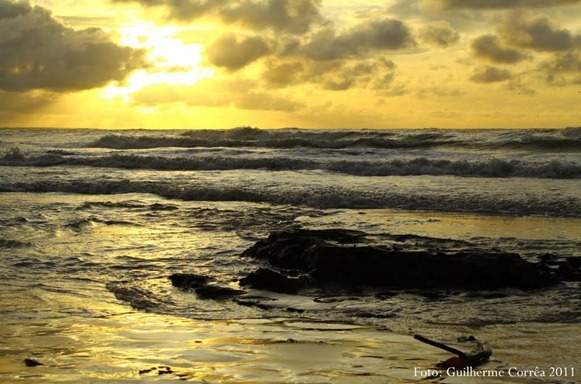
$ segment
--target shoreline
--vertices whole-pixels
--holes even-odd
[[[450,354],[418,342],[410,336],[358,325],[294,319],[249,319],[241,321],[202,321],[136,312],[128,312],[107,318],[95,319],[79,324],[71,319],[60,324],[61,330],[52,334],[4,338],[10,346],[15,341],[21,342],[20,349],[4,350],[0,363],[0,380],[7,384],[19,382],[42,382],[84,381],[113,383],[140,380],[159,382],[182,380],[204,383],[282,383],[286,382],[305,383],[318,382],[361,383],[409,383],[422,378],[417,373],[436,369],[435,364],[447,358]],[[482,333],[486,338],[491,330],[498,338],[492,341],[493,357],[475,373],[463,375],[442,375],[444,383],[530,383],[530,376],[507,373],[512,368],[521,371],[541,370],[547,372],[553,367],[568,367],[569,371],[581,369],[575,362],[574,354],[566,361],[537,361],[542,355],[531,356],[526,343],[545,343],[551,353],[561,347],[558,340],[547,341],[541,333],[535,338],[530,337],[508,340],[502,343],[497,333],[506,326],[496,326]],[[553,324],[554,332],[565,332],[574,338],[575,324],[563,325]],[[37,367],[26,367],[21,361],[28,356],[44,364]],[[483,377],[480,372],[507,372],[499,377]],[[535,324],[529,324],[520,336],[531,331]],[[575,352],[572,346],[567,350],[560,349],[562,353]],[[451,337],[441,334],[440,338]]]
[[[235,202],[203,202],[168,200],[145,194],[118,195],[6,194],[2,206],[10,208],[12,226],[3,227],[3,239],[20,241],[6,252],[1,290],[4,323],[0,331],[0,383],[71,382],[111,383],[184,381],[199,383],[415,383],[414,368],[429,369],[452,355],[413,340],[414,332],[450,344],[460,336],[472,335],[492,346],[492,359],[481,368],[493,371],[515,368],[527,370],[567,367],[581,373],[579,349],[581,339],[572,286],[523,294],[510,290],[505,297],[474,298],[461,295],[446,297],[420,297],[409,293],[353,300],[356,296],[329,297],[327,302],[318,303],[303,297],[292,297],[289,306],[309,309],[303,313],[281,310],[264,311],[218,302],[203,302],[172,287],[168,277],[171,273],[202,269],[227,279],[250,265],[242,263],[238,254],[271,229],[294,225],[323,230],[337,225],[379,234],[391,233],[470,241],[510,251],[526,246],[530,255],[558,249],[561,255],[570,254],[579,238],[578,219],[510,217],[456,213],[448,214],[386,210],[340,209],[319,210]],[[106,289],[106,282],[127,279],[129,290],[162,305],[136,310]],[[446,377],[442,383],[531,383],[531,377]],[[22,363],[28,357],[45,365],[29,368]],[[542,377],[538,383],[555,383]],[[196,318],[198,311],[203,311],[204,318]],[[573,382],[562,377],[560,383]]]

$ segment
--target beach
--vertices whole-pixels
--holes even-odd
[[[579,282],[567,281],[549,288],[530,290],[508,288],[492,292],[393,290],[370,288],[289,294],[243,288],[245,296],[260,297],[260,306],[247,306],[230,299],[206,299],[173,285],[168,276],[179,272],[206,275],[223,288],[242,289],[238,281],[262,264],[240,256],[244,251],[273,232],[296,229],[323,230],[338,228],[365,232],[382,244],[393,247],[452,252],[479,249],[518,253],[526,262],[537,263],[546,253],[558,260],[581,257],[581,197],[578,192],[581,173],[578,129],[464,132],[460,130],[406,131],[325,131],[244,129],[202,132],[184,131],[10,130],[0,130],[0,195],[1,309],[0,382],[161,382],[182,381],[205,383],[356,383],[417,382],[452,354],[414,340],[414,333],[463,348],[458,338],[472,335],[492,347],[492,358],[467,378],[441,370],[434,381],[450,383],[574,383],[581,372],[579,348]],[[34,367],[23,363],[26,358],[42,364]]]
[[[4,383],[29,382],[106,382],[112,383],[132,381],[151,382],[168,382],[184,380],[201,383],[325,383],[329,382],[352,383],[418,382],[423,378],[420,373],[436,369],[432,363],[448,357],[446,353],[414,341],[411,337],[348,324],[303,322],[283,319],[255,320],[227,322],[202,322],[143,313],[126,313],[104,319],[97,319],[81,323],[63,319],[53,324],[31,324],[29,329],[14,337],[11,327],[2,331],[13,335],[3,339],[11,345],[11,351],[4,351],[0,372]],[[485,383],[524,383],[537,382],[535,377],[518,377],[516,370],[512,378],[507,371],[514,366],[520,371],[534,359],[550,361],[557,350],[561,355],[560,366],[575,367],[576,360],[567,360],[566,355],[576,353],[571,326],[544,327],[543,337],[532,329],[514,329],[505,333],[510,339],[495,345],[494,353],[511,362],[510,366],[493,358],[484,369],[504,373],[503,377],[447,377],[444,382]],[[21,363],[20,356],[30,356],[43,362],[43,366],[28,368]],[[554,377],[549,380],[538,378],[538,382],[575,382],[574,378]],[[549,376],[551,366],[539,365]],[[497,329],[484,330],[498,336]],[[47,326],[54,332],[47,335]],[[562,344],[570,345],[569,349],[563,349]],[[562,336],[569,333],[573,340]],[[523,357],[523,349],[529,352]],[[553,336],[550,342],[546,336]]]

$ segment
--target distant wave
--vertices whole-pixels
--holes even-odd
[[[0,249],[3,248],[7,249],[16,248],[27,247],[31,246],[31,243],[27,242],[17,241],[19,240],[6,239],[0,238]]]
[[[217,147],[316,148],[342,149],[349,148],[378,148],[389,149],[453,147],[460,147],[488,149],[513,149],[567,151],[579,152],[581,147],[581,128],[569,128],[562,130],[449,130],[430,129],[422,130],[312,130],[292,129],[266,130],[246,127],[226,130],[192,130],[180,134],[142,135],[115,134],[105,135],[88,144],[89,147],[118,149],[139,149],[169,147],[191,148],[198,147]]]
[[[0,166],[30,166],[37,167],[60,166],[83,166],[128,169],[181,170],[199,171],[210,170],[260,169],[275,170],[321,170],[359,176],[446,175],[472,177],[515,177],[565,179],[574,179],[581,178],[581,166],[566,161],[530,162],[515,160],[504,160],[492,157],[482,160],[461,160],[431,159],[424,157],[409,159],[394,159],[382,161],[374,161],[353,159],[334,161],[280,157],[255,158],[255,157],[226,156],[174,157],[127,154],[110,154],[102,156],[73,156],[67,153],[52,152],[34,156],[28,156],[15,149],[10,149],[0,160]]]
[[[413,193],[388,190],[366,194],[351,189],[322,186],[312,189],[273,189],[263,190],[232,186],[230,187],[206,185],[177,185],[169,183],[124,180],[106,181],[91,180],[87,181],[22,181],[0,184],[0,192],[27,192],[46,193],[53,192],[97,195],[135,193],[151,193],[165,198],[188,201],[237,201],[286,205],[306,206],[320,209],[335,208],[353,208],[358,209],[377,208],[381,209],[385,208],[450,212],[466,212],[502,214],[534,214],[556,216],[581,217],[581,201],[577,199],[551,199],[546,197],[516,196],[506,196],[482,194],[453,194],[439,195],[419,190]]]

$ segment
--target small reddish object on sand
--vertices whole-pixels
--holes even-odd
[[[462,358],[458,357],[452,357],[442,362],[441,365],[445,368],[454,368],[457,370],[463,370],[472,365],[470,362]]]

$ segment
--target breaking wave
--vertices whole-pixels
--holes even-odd
[[[98,181],[45,181],[27,182],[21,181],[0,185],[0,192],[26,192],[45,193],[52,192],[86,194],[102,194],[147,193],[170,199],[189,201],[233,201],[301,206],[323,209],[334,208],[345,208],[366,209],[370,208],[389,209],[424,210],[446,212],[461,212],[548,215],[552,216],[581,217],[581,202],[577,199],[558,199],[557,197],[513,196],[494,194],[468,194],[464,193],[450,194],[436,194],[419,190],[412,193],[408,191],[385,190],[364,191],[357,189],[331,187],[284,189],[271,190],[246,188],[242,186],[206,185],[178,185],[174,183],[122,180]]]
[[[0,166],[19,166],[42,167],[65,166],[84,166],[106,168],[163,170],[168,171],[194,171],[260,169],[280,171],[319,170],[358,176],[373,176],[444,175],[474,177],[516,177],[562,179],[581,179],[581,166],[567,161],[553,160],[546,162],[537,162],[501,159],[493,157],[483,159],[465,160],[432,159],[425,157],[419,157],[408,159],[388,159],[381,161],[351,159],[347,160],[336,160],[281,157],[199,156],[177,156],[173,157],[163,156],[151,156],[131,154],[111,154],[100,156],[75,156],[53,152],[40,155],[25,155],[16,149],[12,149],[0,158]]]
[[[86,145],[90,147],[118,149],[139,149],[169,147],[191,148],[198,147],[231,147],[295,148],[299,147],[339,149],[364,147],[388,149],[454,147],[493,149],[512,149],[570,151],[578,152],[581,147],[581,128],[533,130],[475,130],[471,131],[431,129],[417,130],[308,130],[291,128],[275,130],[243,127],[229,130],[194,130],[172,135],[130,135],[112,134],[103,136]]]

